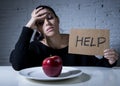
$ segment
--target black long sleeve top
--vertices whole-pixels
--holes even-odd
[[[57,55],[61,57],[63,62],[63,66],[94,66],[111,67],[115,65],[116,64],[110,65],[108,61],[108,60],[104,58],[100,59],[99,59],[94,56],[83,55],[73,54],[68,53],[68,48],[69,46],[66,47],[61,49],[54,49],[45,45],[39,41],[30,41],[32,37],[33,31],[33,30],[26,27],[25,28],[24,26],[21,34],[15,46],[15,49],[13,49],[10,55],[10,61],[12,65],[12,67],[16,70],[20,70],[26,68],[40,66],[42,65],[42,62],[45,58],[50,56],[51,55]]]

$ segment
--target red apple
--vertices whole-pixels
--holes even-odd
[[[62,59],[58,56],[51,56],[49,57],[44,59],[42,63],[42,68],[45,74],[50,77],[58,77],[60,74],[62,70]]]

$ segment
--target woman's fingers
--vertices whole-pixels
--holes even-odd
[[[116,60],[112,58],[113,59],[110,59],[108,60],[110,64],[112,64],[116,62]]]
[[[48,13],[48,11],[47,13],[44,9],[43,11],[42,8],[37,8],[39,9],[34,9],[31,15],[32,17],[38,20],[38,19],[42,19],[46,17]]]
[[[112,64],[117,61],[115,60],[118,60],[119,56],[117,52],[113,49],[105,49],[104,52],[104,57],[109,60],[109,63]]]

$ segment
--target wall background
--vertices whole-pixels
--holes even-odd
[[[30,18],[31,13],[33,9],[37,6],[41,4],[44,5],[48,5],[52,7],[56,12],[60,18],[61,33],[69,33],[69,30],[72,28],[91,28],[106,29],[110,29],[110,47],[113,48],[115,48],[120,54],[120,34],[119,36],[120,30],[120,0],[0,0],[0,65],[10,65],[9,60],[9,56],[12,49],[13,49],[16,42],[21,32],[23,26],[27,23]],[[120,66],[120,60],[118,63],[118,66]]]

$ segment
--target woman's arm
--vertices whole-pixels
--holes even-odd
[[[18,41],[15,46],[15,48],[11,53],[10,58],[10,62],[11,62],[14,69],[16,70],[20,70],[24,68],[30,67],[32,64],[31,65],[32,56],[34,56],[34,54],[31,54],[34,52],[31,52],[29,48],[30,48],[30,42],[34,29],[35,29],[37,28],[36,23],[36,22],[42,18],[40,15],[40,13],[38,11],[42,10],[42,8],[37,9],[33,10],[32,15],[31,13],[31,18],[28,22],[24,28],[23,26],[23,29]]]
[[[30,56],[29,52],[30,54],[29,48],[30,42],[33,32],[33,30],[27,27],[23,27],[22,33],[21,34],[15,46],[15,49],[11,52],[10,57],[10,61],[12,65],[15,70],[19,70],[25,68],[29,66],[29,60]]]

